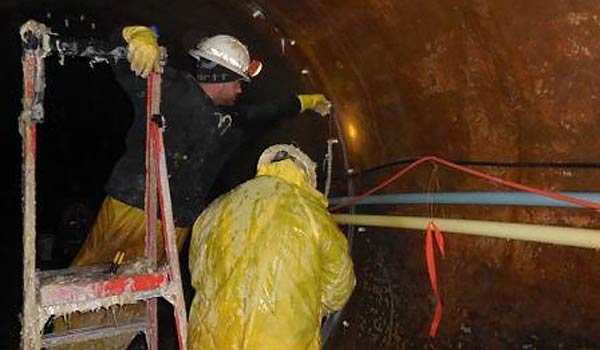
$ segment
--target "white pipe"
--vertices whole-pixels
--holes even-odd
[[[471,220],[449,219],[420,217],[400,216],[335,214],[334,218],[340,224],[349,224],[367,226],[403,228],[410,229],[425,230],[430,221],[434,221],[442,232],[449,232],[507,239],[512,239],[586,248],[600,249],[600,230],[566,227],[540,225]]]

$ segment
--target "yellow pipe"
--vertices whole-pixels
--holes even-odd
[[[472,220],[448,219],[420,217],[400,216],[335,214],[334,218],[340,224],[351,224],[365,226],[388,227],[425,230],[430,221],[434,221],[443,232],[449,232],[507,239],[513,239],[553,244],[586,248],[600,249],[600,230],[566,227],[512,223]]]

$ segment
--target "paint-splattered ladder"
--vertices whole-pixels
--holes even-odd
[[[36,124],[43,122],[44,58],[52,51],[48,45],[50,30],[42,24],[29,20],[21,28],[23,43],[23,110],[19,122],[23,148],[22,186],[23,190],[23,247],[24,275],[23,290],[24,300],[22,320],[21,348],[25,350],[38,350],[44,347],[59,346],[64,344],[109,337],[124,333],[145,331],[149,350],[158,350],[158,343],[156,298],[162,297],[173,304],[180,349],[186,349],[187,331],[187,319],[179,266],[162,134],[162,125],[160,115],[160,97],[161,75],[153,73],[149,76],[147,82],[146,200],[146,213],[156,213],[159,202],[167,265],[158,268],[155,237],[157,215],[146,215],[146,260],[124,264],[117,273],[109,272],[108,265],[55,271],[35,272],[35,241],[36,237],[35,220],[35,192]],[[135,303],[141,300],[146,301],[146,318],[105,327],[93,327],[56,334],[42,335],[45,322],[52,316],[63,315],[78,311],[83,312],[110,306]]]

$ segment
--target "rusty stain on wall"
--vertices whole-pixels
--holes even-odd
[[[597,160],[598,111],[599,29],[600,8],[593,2],[530,1],[455,1],[393,2],[384,1],[287,4],[262,2],[285,17],[286,30],[297,31],[298,40],[310,42],[311,63],[320,67],[322,83],[338,102],[342,122],[349,122],[362,133],[360,145],[350,143],[351,161],[359,170],[399,159],[434,154],[451,159],[536,162],[593,162]],[[359,284],[345,315],[351,319],[349,330],[340,328],[329,348],[334,349],[436,349],[563,349],[594,348],[600,345],[597,317],[600,312],[600,289],[598,252],[530,243],[447,235],[449,257],[441,263],[441,286],[445,304],[445,314],[438,339],[428,339],[426,331],[434,306],[425,271],[421,233],[370,229],[356,238],[355,257],[359,274]],[[436,214],[444,217],[560,225],[599,228],[598,213],[575,209],[457,206],[436,206]],[[600,187],[598,169],[568,169],[487,167],[480,170],[537,187],[558,191],[593,191]],[[439,191],[508,190],[443,168],[438,173]],[[386,193],[428,191],[432,169],[420,169],[386,189]],[[430,215],[428,206],[385,207],[368,211],[406,215]],[[392,174],[391,170],[358,179],[359,193]],[[335,20],[318,16],[324,7],[336,15]],[[351,52],[333,49],[342,45],[353,48]],[[343,69],[330,69],[333,60]]]

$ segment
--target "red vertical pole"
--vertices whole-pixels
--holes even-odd
[[[161,85],[161,75],[157,73],[151,73],[148,78],[147,87],[147,130],[146,167],[147,171],[146,178],[147,182],[146,193],[146,217],[147,223],[146,254],[154,264],[156,260],[156,244],[155,240],[156,220],[156,191],[158,191],[158,199],[160,206],[162,235],[169,271],[169,276],[174,294],[171,301],[173,305],[180,350],[187,350],[187,316],[181,278],[174,224],[168,179],[167,167],[162,134],[162,126],[159,121],[153,118],[160,117]],[[147,309],[150,320],[150,327],[146,337],[149,350],[158,350],[158,344],[156,310],[156,298],[147,302]]]
[[[24,49],[22,61],[23,67],[23,109],[19,121],[19,128],[22,138],[22,182],[23,238],[23,306],[21,340],[21,350],[41,350],[41,329],[37,306],[37,287],[35,270],[36,262],[36,205],[35,201],[36,185],[36,171],[35,167],[36,157],[36,127],[35,123],[43,118],[43,108],[41,108],[41,101],[36,101],[36,93],[42,93],[44,86],[43,76],[44,64],[41,48],[28,47]]]
[[[159,172],[159,201],[161,209],[161,216],[164,241],[169,269],[169,274],[175,291],[173,303],[179,344],[179,350],[187,350],[187,334],[188,330],[187,315],[183,291],[176,243],[175,228],[172,213],[172,207],[168,179],[166,160],[164,151],[162,133],[157,130],[156,157],[159,162],[158,166]]]
[[[160,95],[156,101],[155,90],[160,88],[160,80],[157,85],[157,79],[161,79],[158,74],[152,72],[147,79],[146,114],[147,119],[146,124],[146,178],[145,201],[146,230],[145,247],[145,254],[155,270],[157,263],[156,234],[157,222],[157,199],[156,192],[158,187],[157,182],[157,171],[156,167],[157,161],[155,154],[155,133],[156,125],[152,120],[152,116],[158,113],[158,105],[160,102]],[[146,301],[146,311],[148,316],[149,324],[146,334],[147,345],[149,350],[158,350],[158,331],[157,308],[157,299],[151,298]]]
[[[176,243],[176,238],[175,227],[172,212],[172,205],[169,185],[166,159],[163,139],[162,130],[156,123],[152,123],[151,130],[151,135],[153,142],[153,158],[156,162],[156,166],[158,179],[158,197],[161,211],[162,233],[167,262],[168,263],[170,280],[173,286],[174,295],[172,300],[180,350],[187,350],[187,316],[181,278],[178,253]],[[154,88],[152,97],[155,102],[160,100],[160,91],[161,75],[155,74]],[[158,104],[154,110],[157,116],[160,112]]]

